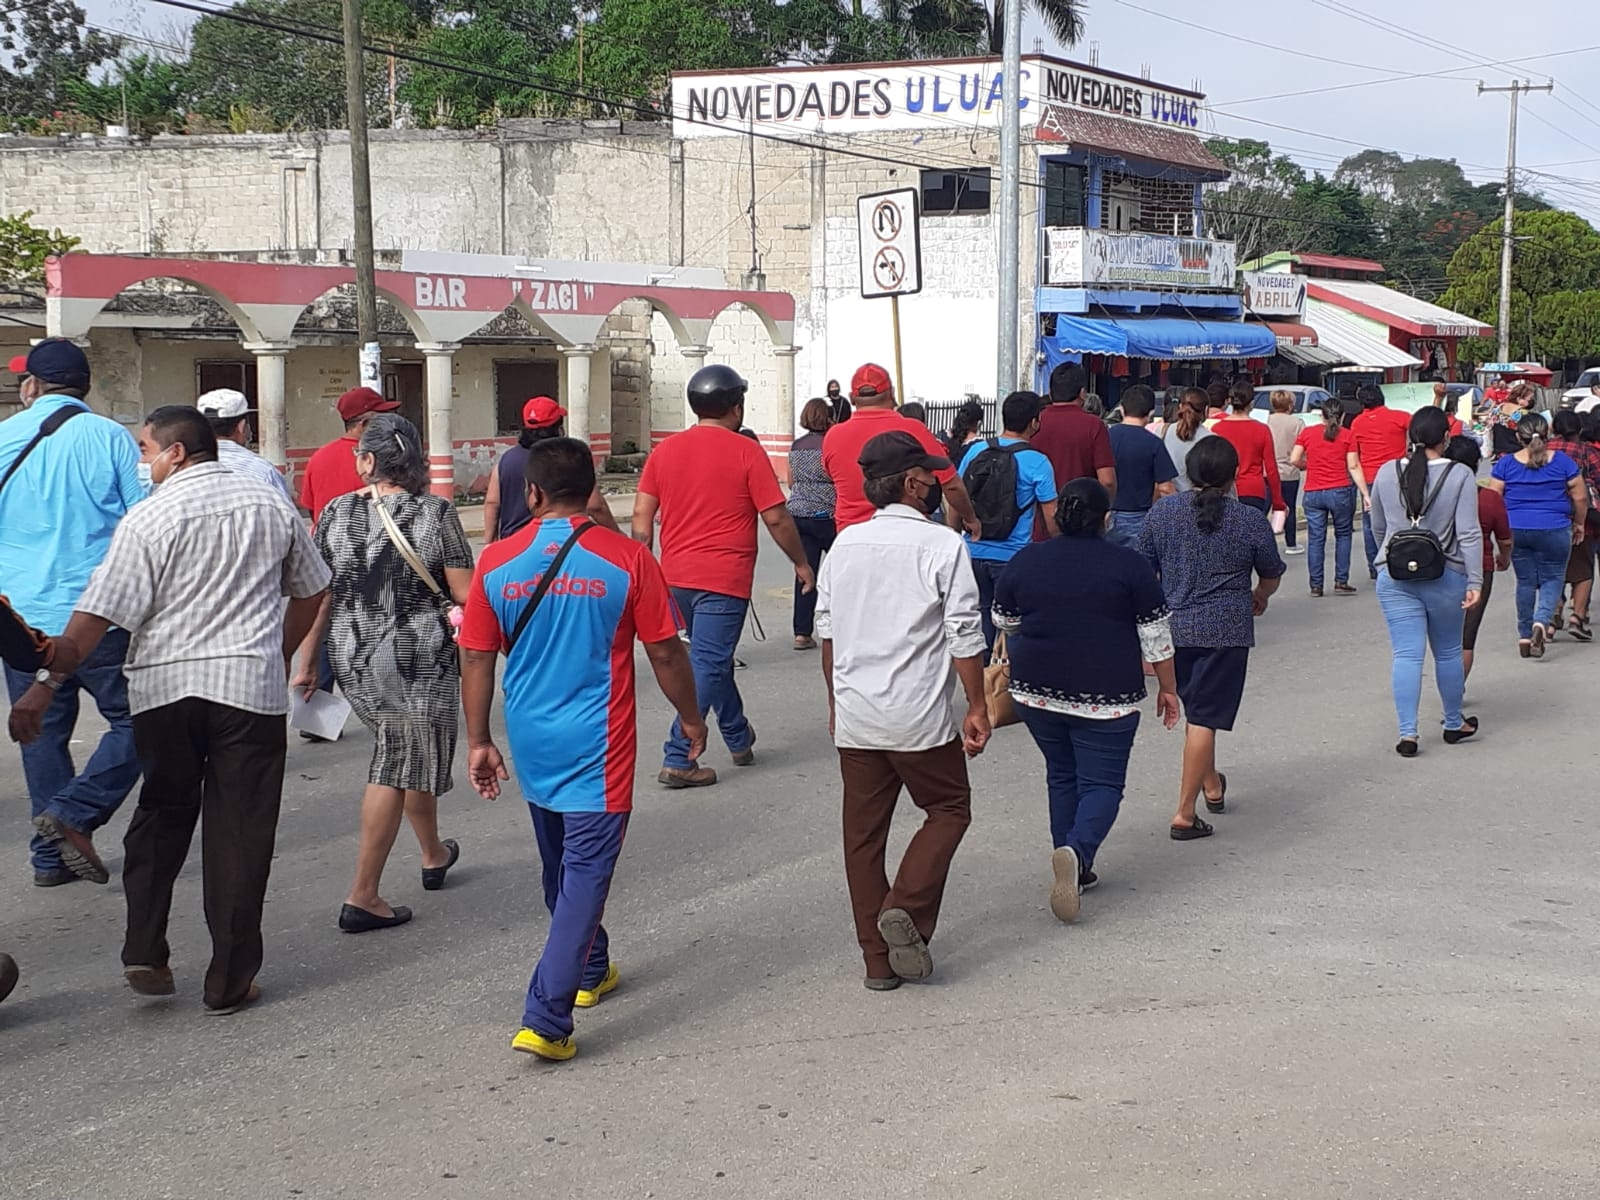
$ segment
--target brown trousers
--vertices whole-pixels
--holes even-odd
[[[204,910],[214,950],[204,981],[203,998],[207,1007],[223,1007],[241,1001],[264,960],[261,921],[280,808],[286,751],[286,718],[253,713],[201,699],[190,698],[133,716],[133,729],[144,781],[125,840],[124,884],[129,921],[122,957],[124,965],[167,966],[170,952],[166,934],[175,881],[186,859],[197,821],[204,815],[202,834]]]
[[[839,749],[843,794],[843,826],[845,867],[857,934],[869,976],[889,977],[888,948],[877,928],[878,917],[887,908],[905,909],[924,938],[932,940],[950,865],[972,817],[966,758],[959,739],[937,748],[915,752]],[[926,818],[908,844],[892,888],[886,876],[886,849],[893,813],[903,786]]]

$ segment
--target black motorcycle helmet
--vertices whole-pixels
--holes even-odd
[[[696,416],[716,418],[726,416],[734,407],[744,403],[748,386],[746,380],[730,367],[722,364],[711,364],[703,367],[694,373],[687,385],[688,400]]]

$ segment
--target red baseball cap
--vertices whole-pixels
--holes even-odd
[[[21,354],[10,359],[9,366],[10,372],[17,375],[23,375],[27,374],[27,354]]]
[[[398,400],[388,400],[372,388],[362,386],[352,389],[341,395],[337,402],[337,409],[342,419],[347,423],[367,414],[394,411],[400,407]]]
[[[554,400],[546,396],[537,396],[528,400],[522,409],[522,418],[524,426],[531,429],[545,428],[560,423],[568,412]]]
[[[890,375],[883,367],[873,363],[867,363],[858,368],[852,377],[851,386],[851,398],[874,397],[892,394],[894,389]]]

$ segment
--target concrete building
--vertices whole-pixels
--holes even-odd
[[[998,226],[989,202],[1000,106],[998,59],[675,76],[672,123],[515,121],[473,132],[373,131],[374,232],[383,268],[397,273],[383,309],[385,384],[429,437],[442,485],[471,490],[529,394],[552,391],[570,407],[587,381],[586,426],[597,452],[649,445],[683,425],[682,381],[700,361],[729,360],[752,380],[750,420],[774,455],[788,447],[796,404],[866,360],[891,359],[889,304],[860,298],[857,197],[908,186],[920,196],[923,292],[903,301],[905,397],[937,402],[995,392]],[[98,370],[97,402],[122,419],[218,385],[283,395],[282,435],[264,439],[290,465],[338,431],[330,402],[357,378],[346,251],[351,239],[347,136],[330,134],[0,141],[0,209],[76,235],[91,254],[117,257],[98,273],[68,265],[58,299],[92,301],[76,318]],[[1033,55],[1023,63],[1024,160],[1020,358],[1042,372],[1064,356],[1085,355],[1110,388],[1137,377],[1158,383],[1177,364],[1233,365],[1259,351],[1241,323],[1231,244],[1204,238],[1198,188],[1224,172],[1199,141],[1204,99],[1194,92]],[[272,318],[273,336],[239,302],[261,303],[254,270],[326,271],[320,294],[302,274]],[[0,339],[18,346],[71,308],[11,296]],[[452,303],[451,278],[476,297],[466,308]],[[587,293],[582,313],[565,307],[569,285]],[[506,297],[498,316],[478,306]],[[129,263],[139,255],[185,263]]]

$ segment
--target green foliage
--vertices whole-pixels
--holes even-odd
[[[1540,361],[1600,355],[1600,233],[1574,213],[1552,210],[1518,212],[1513,232],[1516,239],[1512,273],[1511,322],[1513,354]],[[1496,219],[1462,243],[1447,266],[1448,288],[1441,303],[1491,324],[1497,324],[1503,220]],[[1486,341],[1469,346],[1478,362],[1493,354],[1493,344]]]
[[[70,106],[69,87],[86,81],[93,69],[114,58],[122,50],[118,40],[84,28],[85,15],[81,7],[69,0],[26,0],[0,9],[0,47],[10,62],[0,68],[0,119],[16,129],[58,115]]]
[[[535,81],[553,39],[540,39],[529,30],[559,28],[560,20],[572,18],[570,6],[534,3],[481,12],[475,19],[441,25],[430,29],[417,49],[422,56],[443,61],[469,63],[486,74]],[[529,87],[517,87],[503,79],[488,79],[451,70],[412,64],[397,94],[419,124],[468,127],[491,122],[501,116],[525,116],[549,111],[547,96]]]
[[[31,224],[32,212],[27,211],[13,216],[0,217],[0,279],[8,283],[41,283],[44,278],[45,261],[48,257],[64,255],[79,245],[80,239],[64,234],[58,229],[45,230]]]
[[[105,78],[98,82],[81,79],[69,80],[64,90],[71,107],[98,126],[124,124],[136,135],[168,131],[182,127],[181,112],[187,81],[186,66],[141,53],[120,59]]]

